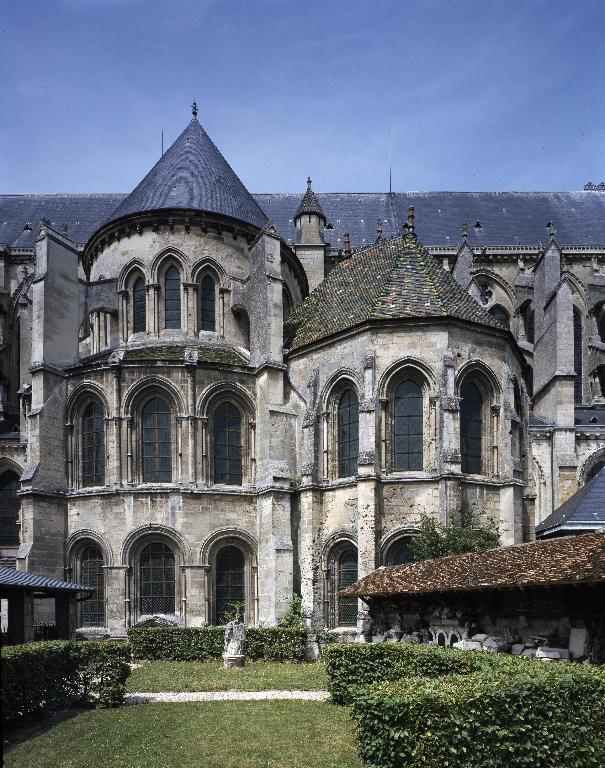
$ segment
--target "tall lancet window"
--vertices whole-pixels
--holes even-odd
[[[146,328],[146,292],[144,279],[140,276],[134,283],[132,291],[133,311],[133,333],[145,332]]]
[[[215,332],[216,328],[215,299],[216,287],[214,279],[210,275],[206,274],[202,278],[200,282],[199,299],[199,323],[201,331],[202,330]]]
[[[176,266],[170,266],[165,274],[164,287],[165,316],[164,314],[165,327],[169,329],[177,329],[181,327],[181,283],[180,274]]]
[[[583,396],[583,338],[582,315],[578,309],[574,306],[573,311],[573,331],[574,353],[574,371],[576,375],[574,383],[574,398],[576,403],[581,403]]]

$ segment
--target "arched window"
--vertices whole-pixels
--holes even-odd
[[[148,401],[142,410],[142,472],[143,482],[172,482],[172,452],[171,413],[169,405],[163,399],[155,397]]]
[[[19,546],[19,527],[18,522],[19,518],[20,504],[19,498],[17,494],[20,486],[19,476],[13,471],[8,470],[0,476],[0,546]]]
[[[224,402],[215,409],[213,417],[213,435],[214,483],[234,485],[242,485],[242,416],[237,406],[230,402]]]
[[[423,466],[423,401],[422,390],[419,384],[411,379],[406,379],[395,388],[393,405],[394,409],[393,422],[393,466],[395,470],[421,470]]]
[[[508,330],[510,329],[510,320],[509,315],[505,308],[500,305],[496,304],[491,307],[488,311],[491,316],[501,325]]]
[[[102,406],[97,400],[93,400],[85,408],[82,414],[81,429],[81,471],[82,485],[86,487],[103,485],[105,481],[105,431],[104,412]]]
[[[214,332],[216,329],[216,317],[215,313],[216,295],[216,287],[214,279],[208,273],[201,278],[199,292],[199,326],[201,330],[210,331]]]
[[[582,396],[583,386],[583,337],[582,316],[578,308],[573,307],[573,331],[574,353],[574,371],[576,375],[574,383],[574,397],[576,403],[581,403],[583,398]]]
[[[330,626],[356,626],[358,607],[357,598],[341,596],[340,592],[357,581],[358,575],[357,551],[354,547],[349,546],[336,553],[332,560],[330,570]]]
[[[534,326],[534,311],[527,305],[523,314],[524,326],[525,330],[525,334],[527,342],[533,344],[535,335]]]
[[[230,614],[234,613],[237,607],[241,607],[241,618],[246,616],[245,603],[246,588],[245,583],[245,559],[243,551],[236,546],[230,545],[220,549],[216,556],[215,593],[215,623],[221,625],[230,620]]]
[[[133,284],[132,293],[133,330],[133,333],[146,332],[146,293],[145,282],[142,277],[138,277]]]
[[[105,596],[103,566],[103,555],[97,544],[90,544],[83,549],[79,559],[79,569],[78,582],[92,589],[92,593],[89,598],[80,602],[80,626],[102,627],[105,622]]]
[[[169,546],[161,542],[154,542],[145,546],[141,552],[139,560],[140,606],[140,614],[175,614],[175,594],[176,590],[175,559],[174,554]]]
[[[594,478],[605,466],[605,461],[597,461],[591,468],[588,472],[586,476],[586,482],[588,482]]]
[[[348,477],[357,474],[358,451],[359,445],[359,406],[357,394],[353,389],[349,388],[344,391],[338,403],[338,477]]]
[[[410,549],[410,536],[404,536],[396,540],[389,548],[386,557],[386,565],[391,566],[400,565],[412,562],[412,555]]]
[[[164,324],[166,329],[177,329],[181,327],[181,283],[180,274],[178,268],[173,265],[168,268],[165,274],[164,283]]]
[[[480,474],[482,470],[482,453],[483,397],[479,388],[473,381],[466,379],[463,383],[461,389],[460,420],[460,447],[462,466],[462,472],[467,473]]]

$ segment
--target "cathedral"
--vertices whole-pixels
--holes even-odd
[[[468,512],[498,524],[502,545],[597,529],[605,524],[601,513],[570,519],[556,511],[605,465],[605,186],[589,184],[578,192],[500,192],[316,193],[309,178],[299,193],[250,194],[202,127],[195,110],[183,132],[130,194],[0,194],[0,557],[3,564],[90,586],[93,598],[78,603],[77,625],[122,638],[129,628],[157,616],[184,627],[224,623],[238,604],[250,624],[275,625],[298,592],[307,626],[355,634],[365,604],[340,591],[382,565],[403,563],[423,514],[448,524]]]

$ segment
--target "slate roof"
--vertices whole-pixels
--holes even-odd
[[[605,527],[605,470],[601,470],[598,474],[578,490],[536,527],[536,536],[546,537],[553,534],[570,533],[599,529]]]
[[[285,323],[286,344],[292,350],[370,321],[399,319],[440,318],[451,318],[474,322],[503,331],[502,326],[474,300],[413,236],[402,236],[354,252],[351,258],[342,261],[314,291],[295,310]]]
[[[405,565],[379,568],[340,593],[347,596],[371,597],[400,595],[409,596],[426,594],[543,586],[590,584],[605,582],[605,533],[590,533],[584,535],[570,536],[487,550],[483,552],[451,556]]]
[[[190,209],[210,212],[228,216],[263,229],[267,222],[267,217],[232,169],[195,117],[145,177],[109,217],[108,222],[117,220],[129,215],[163,209]]]
[[[461,242],[461,225],[468,222],[468,241],[472,247],[513,244],[534,245],[548,240],[547,222],[555,221],[557,241],[564,245],[605,245],[605,192],[569,192],[426,192],[384,193],[314,193],[331,228],[325,230],[325,239],[335,247],[342,247],[344,232],[348,230],[353,248],[373,243],[376,237],[376,221],[381,218],[384,239],[400,234],[410,204],[415,206],[417,234],[427,246],[455,246]],[[67,236],[82,246],[127,197],[123,194],[0,194],[0,242],[14,247],[33,248],[41,217],[47,216],[54,228],[61,232],[64,224],[68,224]],[[263,193],[252,196],[285,239],[295,243],[297,235],[293,220],[304,195],[297,193]],[[32,231],[22,230],[29,221]],[[473,227],[478,220],[480,229]]]
[[[307,180],[307,189],[295,213],[294,218],[295,219],[304,214],[315,214],[321,217],[325,220],[326,218],[321,205],[315,193],[312,188],[312,183],[310,177]]]
[[[13,589],[22,589],[27,590],[32,589],[53,591],[57,590],[62,591],[87,592],[91,591],[90,587],[51,578],[37,573],[18,571],[13,568],[4,566],[0,566],[0,587],[9,587]]]

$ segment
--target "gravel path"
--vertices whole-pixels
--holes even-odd
[[[162,702],[202,702],[238,700],[243,701],[270,700],[295,700],[324,701],[328,699],[329,695],[328,691],[272,690],[264,691],[227,691],[205,692],[177,692],[135,693],[126,694],[126,704],[136,704]]]

